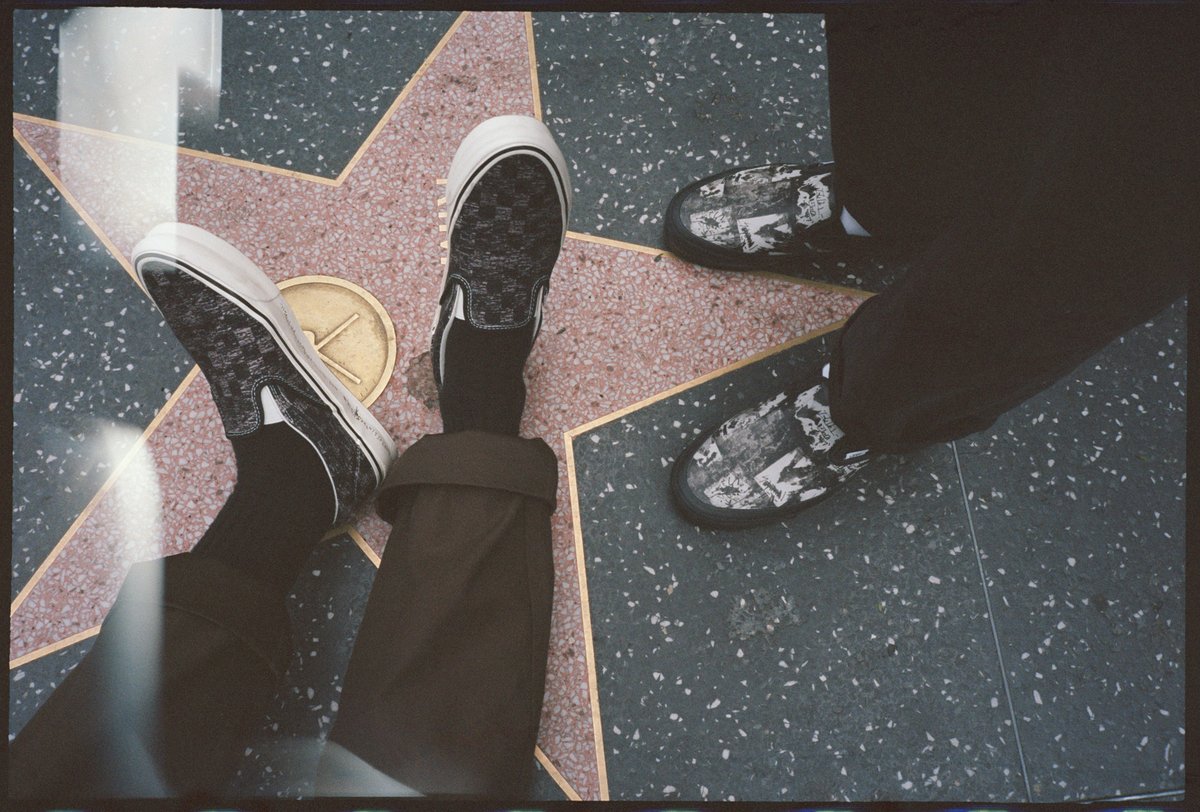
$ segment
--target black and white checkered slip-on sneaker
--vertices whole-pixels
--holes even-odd
[[[679,191],[669,203],[664,222],[664,236],[668,248],[684,260],[708,267],[730,270],[772,270],[795,263],[796,259],[835,254],[856,254],[880,249],[882,242],[875,238],[848,235],[841,222],[841,208],[836,199],[832,162],[809,164],[776,164],[736,168],[698,180]]]
[[[571,190],[565,159],[545,125],[531,117],[510,115],[492,118],[475,127],[461,143],[451,163],[446,188],[448,260],[431,341],[435,381],[440,388],[445,381],[447,337],[455,321],[464,321],[481,330],[511,330],[532,325],[529,344],[530,349],[541,325],[551,275],[565,237],[571,200]]]
[[[343,523],[379,487],[396,455],[395,443],[384,428],[322,362],[276,286],[255,264],[227,242],[195,226],[169,222],[156,227],[134,247],[133,260],[138,278],[178,339],[199,366],[207,380],[228,438],[245,436],[279,417],[311,444],[321,458],[335,496],[335,511],[330,524]]]
[[[829,415],[828,363],[796,385],[729,418],[696,439],[677,459],[671,471],[671,493],[683,517],[702,527],[729,529],[745,528],[782,520],[818,503],[872,459],[871,452],[850,442]]]

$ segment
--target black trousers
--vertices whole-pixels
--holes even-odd
[[[425,436],[395,463],[378,500],[379,513],[394,524],[367,606],[342,690],[340,711],[318,769],[316,793],[365,795],[422,794],[524,797],[529,791],[545,678],[553,584],[550,520],[556,501],[557,462],[544,442],[478,432]],[[181,795],[221,797],[248,740],[269,706],[292,652],[288,615],[282,602],[240,573],[212,559],[183,554],[133,567],[91,650],[15,739],[10,748],[10,796],[51,799]]]
[[[1041,5],[931,10],[860,8],[838,9],[827,14],[832,142],[839,199],[870,233],[916,246],[911,267],[899,282],[862,305],[835,338],[831,362],[831,406],[834,419],[849,435],[878,451],[902,452],[985,429],[1010,408],[1050,385],[1123,332],[1145,321],[1183,295],[1200,256],[1200,200],[1193,121],[1197,120],[1197,15],[1184,8],[1096,7],[1058,9]]]

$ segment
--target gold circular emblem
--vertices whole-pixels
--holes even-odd
[[[368,406],[376,400],[390,381],[395,365],[397,351],[395,329],[381,303],[362,287],[342,279],[323,275],[311,275],[286,280],[278,284],[285,300],[294,312],[305,334],[312,342],[323,362],[364,405]]]

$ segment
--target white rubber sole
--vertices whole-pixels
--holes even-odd
[[[447,229],[452,233],[462,202],[470,193],[477,179],[485,174],[489,165],[508,155],[527,153],[544,161],[559,184],[563,231],[565,236],[572,193],[565,159],[547,127],[535,118],[516,115],[506,115],[489,119],[476,126],[464,139],[456,151],[447,176]]]
[[[182,223],[165,223],[156,227],[133,248],[133,263],[140,283],[146,289],[142,266],[149,260],[165,258],[181,262],[180,269],[223,296],[268,330],[297,370],[319,396],[327,403],[372,464],[379,485],[397,454],[394,441],[380,423],[322,362],[277,287],[253,262],[230,244],[200,228]]]
[[[562,220],[560,246],[565,237],[573,197],[566,161],[548,128],[541,122],[529,116],[507,115],[490,118],[478,125],[464,138],[453,157],[447,177],[446,193],[447,253],[439,291],[444,291],[448,275],[448,260],[454,229],[463,201],[469,196],[477,181],[498,161],[514,155],[531,155],[546,164],[558,186]],[[435,313],[430,332],[436,331],[439,314]]]

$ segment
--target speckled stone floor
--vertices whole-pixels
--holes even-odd
[[[233,460],[206,386],[129,274],[129,249],[156,221],[180,218],[230,239],[277,281],[310,274],[341,276],[373,292],[397,326],[397,371],[373,410],[403,447],[441,423],[427,402],[426,331],[440,278],[437,186],[461,137],[483,118],[508,112],[540,116],[555,133],[570,165],[576,201],[541,340],[529,365],[530,398],[522,431],[546,439],[560,457],[560,501],[553,521],[556,592],[546,699],[536,761],[536,799],[1022,801],[1178,797],[1183,785],[1183,527],[1186,304],[1181,301],[979,435],[869,467],[850,488],[803,517],[765,530],[720,534],[691,527],[670,510],[664,472],[689,436],[820,354],[828,331],[905,269],[864,260],[796,268],[792,275],[728,275],[693,267],[662,251],[661,216],[674,189],[730,164],[830,157],[821,15],[231,11],[152,19],[93,9],[14,13],[14,415],[10,739],[86,652],[130,562],[191,547],[233,485]],[[389,528],[364,514],[319,546],[290,598],[299,643],[283,689],[245,754],[233,791],[237,796],[310,796],[312,764],[333,721],[348,652]],[[146,47],[188,41],[171,93],[133,92],[121,55],[132,30]],[[157,491],[162,526],[133,543],[128,537],[124,493]]]

